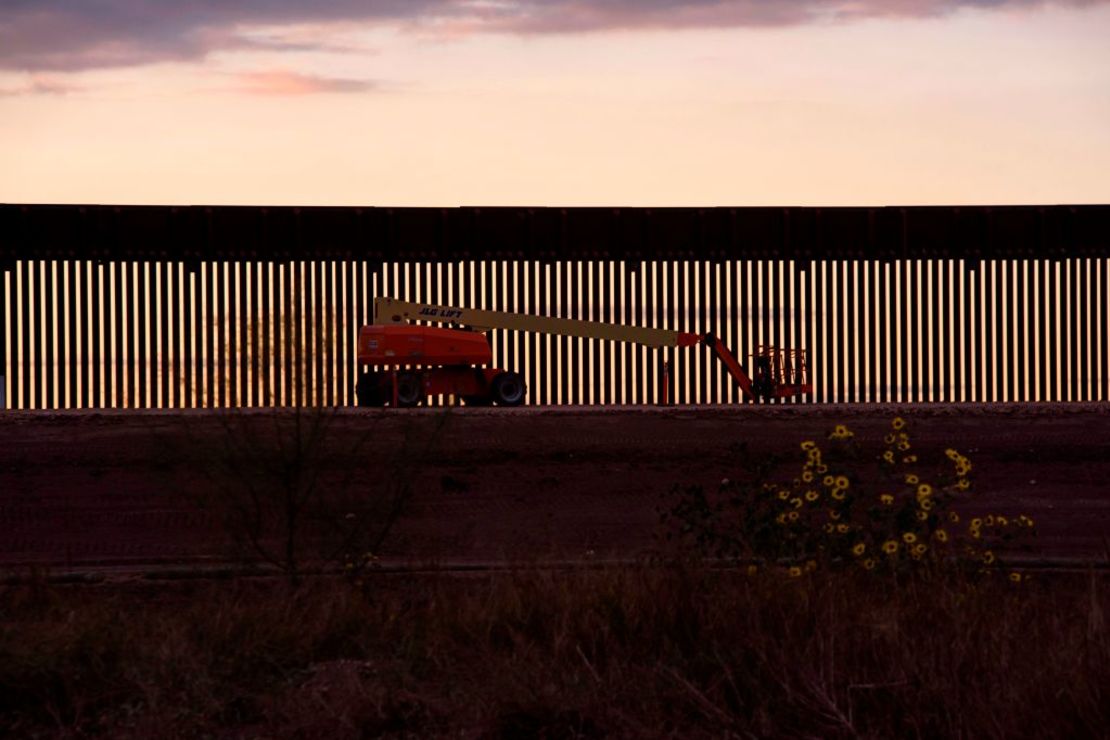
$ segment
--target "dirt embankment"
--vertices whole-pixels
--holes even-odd
[[[876,448],[896,412],[909,419],[920,459],[942,459],[945,447],[957,447],[974,461],[976,479],[968,510],[1028,513],[1037,520],[1040,550],[1053,556],[1105,559],[1110,539],[1110,406],[1070,406],[805,407],[453,410],[435,440],[421,436],[438,411],[341,411],[330,431],[337,444],[362,439],[361,453],[338,466],[355,468],[357,482],[397,473],[398,454],[411,474],[416,497],[386,545],[386,554],[398,558],[473,561],[552,557],[634,557],[652,546],[661,497],[676,484],[713,483],[737,473],[739,444],[756,456],[792,452],[803,438],[822,439],[835,423],[849,423],[859,440]],[[220,525],[190,502],[190,493],[212,485],[207,458],[232,441],[226,427],[212,412],[39,413],[11,412],[0,415],[0,565],[37,563],[71,567],[97,563],[142,564],[219,560],[229,556]],[[258,422],[290,412],[243,412]],[[339,480],[345,471],[327,471],[321,480]]]

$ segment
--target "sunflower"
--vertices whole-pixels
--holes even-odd
[[[905,482],[912,485],[917,485],[919,482],[919,477],[915,474],[909,474],[905,476]]]
[[[816,490],[808,490],[805,494],[805,500],[811,502],[815,501],[820,497]]]
[[[912,544],[916,542],[917,538],[916,534],[910,532],[906,532],[902,534],[902,540],[908,544]]]
[[[883,552],[889,555],[896,553],[899,547],[897,541],[893,540],[887,540],[882,546]]]
[[[896,417],[892,422],[892,428],[897,431],[903,429],[906,423],[905,420],[900,417]]]
[[[889,494],[881,494],[880,499],[881,503],[885,505],[891,505],[894,503],[894,499],[893,495]]]
[[[802,569],[797,566],[791,566],[788,571],[790,577],[794,578],[802,576]]]
[[[948,536],[947,532],[943,529],[937,529],[934,533],[934,537],[941,542],[948,542]]]
[[[866,548],[865,543],[861,542],[852,547],[852,552],[856,557],[861,556],[865,552]]]

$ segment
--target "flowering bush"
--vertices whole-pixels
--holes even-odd
[[[767,464],[751,481],[723,481],[714,493],[696,485],[679,490],[676,503],[663,514],[672,535],[677,532],[705,554],[782,564],[792,577],[820,567],[857,567],[866,570],[908,570],[940,563],[986,568],[997,564],[996,549],[1021,547],[1034,533],[1034,520],[1022,514],[1013,518],[997,514],[962,518],[955,506],[971,499],[973,464],[961,451],[947,448],[945,469],[927,473],[914,450],[905,420],[894,418],[878,456],[867,456],[847,425],[836,425],[824,446],[811,439],[800,443],[803,458],[796,477],[789,481],[767,482]],[[1021,580],[1020,574],[1011,573],[1011,580]]]

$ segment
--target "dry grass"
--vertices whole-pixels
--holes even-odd
[[[1016,586],[998,578],[970,580],[962,576],[869,577],[862,573],[821,573],[787,581],[778,575],[647,567],[565,572],[528,571],[481,577],[374,578],[362,584],[324,579],[295,588],[285,583],[240,582],[82,587],[18,586],[0,594],[0,732],[23,736],[195,737],[538,736],[978,737],[1088,737],[1104,735],[1110,723],[1110,643],[1104,616],[1110,607],[1105,584],[1092,577],[1043,577]]]

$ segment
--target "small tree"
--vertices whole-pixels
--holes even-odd
[[[263,411],[239,410],[182,417],[187,453],[183,462],[200,469],[206,484],[187,491],[188,499],[217,519],[239,556],[276,566],[294,581],[307,569],[343,564],[358,567],[379,551],[411,498],[415,477],[432,451],[449,417],[449,408],[435,414],[359,415],[359,426],[337,425],[341,411],[331,407],[298,407]]]

